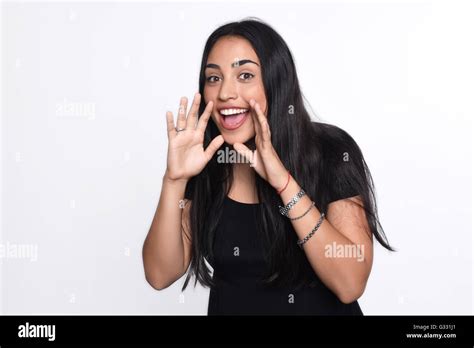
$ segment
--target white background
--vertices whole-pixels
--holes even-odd
[[[472,161],[473,72],[472,25],[473,9],[466,1],[355,2],[249,2],[219,4],[214,2],[85,2],[7,2],[2,5],[2,21],[1,242],[37,245],[38,260],[3,258],[1,262],[1,313],[207,314],[208,289],[188,287],[180,301],[181,280],[159,293],[145,282],[140,251],[158,202],[167,149],[165,111],[177,111],[180,95],[191,97],[197,91],[199,66],[203,47],[208,35],[221,24],[254,15],[271,24],[286,40],[295,58],[302,88],[318,119],[337,125],[349,132],[360,145],[375,181],[381,221],[391,244],[399,250],[392,254],[377,245],[374,264],[366,291],[359,302],[365,314],[473,314]]]

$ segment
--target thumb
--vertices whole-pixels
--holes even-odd
[[[224,142],[224,139],[222,135],[218,135],[220,136],[216,136],[211,142],[206,149],[204,153],[207,160],[208,162],[212,158],[215,153],[220,147]]]

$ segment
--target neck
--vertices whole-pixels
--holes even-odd
[[[233,172],[233,183],[229,193],[230,196],[240,201],[245,202],[257,202],[258,198],[256,190],[256,174],[254,168],[250,167],[249,163],[235,163],[232,168]]]
[[[233,172],[234,180],[241,180],[245,182],[250,184],[250,183],[254,184],[255,182],[255,170],[247,163],[235,163],[232,168]]]

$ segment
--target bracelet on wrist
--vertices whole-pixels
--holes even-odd
[[[290,217],[288,218],[292,221],[300,219],[306,215],[307,215],[309,211],[313,208],[314,205],[315,207],[315,202],[313,201],[307,210],[301,215],[297,217],[292,218]]]
[[[280,195],[287,187],[289,183],[291,175],[289,169],[288,172],[287,181],[285,185],[282,189],[278,190],[277,191],[278,195]]]
[[[291,208],[306,194],[304,190],[302,189],[294,196],[293,196],[289,203],[285,206],[279,206],[279,210],[281,214],[288,217],[288,213]]]
[[[325,216],[325,213],[322,213],[318,222],[316,225],[309,234],[302,239],[297,241],[297,245],[302,249],[303,249],[303,245],[310,239],[319,228],[321,225]]]

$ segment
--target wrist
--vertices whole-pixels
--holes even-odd
[[[278,192],[276,193],[281,194],[287,187],[291,178],[291,175],[289,171],[285,169],[285,172],[280,175],[274,186],[274,189]]]
[[[186,185],[188,181],[188,179],[182,178],[177,179],[173,178],[170,177],[168,170],[166,170],[164,175],[163,176],[163,183],[165,183],[173,185]]]

